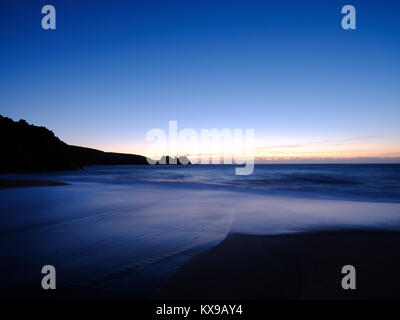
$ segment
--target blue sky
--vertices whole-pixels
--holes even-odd
[[[280,158],[295,157],[400,157],[400,37],[400,3],[396,1],[236,1],[213,0],[169,1],[0,1],[0,50],[0,114],[50,128],[67,143],[114,151],[143,153],[146,133],[151,128],[168,128],[168,120],[177,120],[179,128],[248,128],[255,129],[259,156]],[[357,30],[341,29],[341,7],[351,3],[357,11]],[[47,3],[56,7],[57,30],[41,29],[41,9]]]

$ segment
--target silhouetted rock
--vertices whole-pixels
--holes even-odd
[[[164,156],[159,160],[158,160],[157,164],[164,165],[170,165],[177,164],[182,165],[191,164],[190,160],[185,156],[181,156],[177,158],[176,157]]]
[[[68,145],[55,136],[53,132],[44,127],[40,127],[28,124],[24,119],[16,122],[9,118],[0,116],[1,151],[0,164],[0,173],[15,172],[27,172],[56,170],[77,169],[87,165],[147,165],[148,163],[145,157],[139,155],[104,152],[99,150],[75,146]]]

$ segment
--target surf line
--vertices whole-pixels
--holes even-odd
[[[156,309],[156,314],[159,315],[183,315],[183,316],[185,319],[188,315],[190,311],[190,307],[169,306],[168,306],[165,304],[162,305],[164,306],[157,306]]]

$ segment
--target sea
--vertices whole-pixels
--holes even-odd
[[[68,185],[0,189],[0,297],[18,297],[41,290],[42,266],[53,265],[57,273],[57,294],[69,298],[117,298],[148,299],[163,285],[174,272],[191,257],[220,243],[231,233],[239,233],[263,235],[350,229],[400,230],[400,164],[256,164],[252,175],[236,176],[234,165],[140,166],[91,166],[79,170],[29,174],[7,174],[0,177],[10,179],[39,179],[60,181]]]

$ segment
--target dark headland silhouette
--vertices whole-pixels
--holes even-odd
[[[16,122],[9,118],[0,115],[1,152],[0,163],[0,173],[21,172],[31,172],[61,170],[79,169],[85,166],[92,165],[149,165],[145,157],[140,155],[106,152],[89,148],[69,145],[62,141],[50,130],[44,127],[39,127],[28,123],[22,119]],[[169,156],[160,158],[160,164],[173,164]],[[180,164],[190,163],[186,157],[179,157],[177,163]]]

